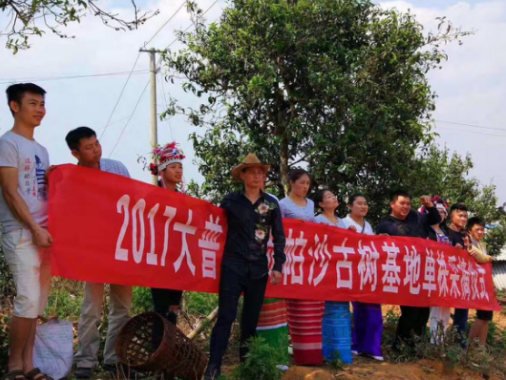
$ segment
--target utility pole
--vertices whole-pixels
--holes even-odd
[[[158,146],[157,121],[157,100],[156,77],[158,69],[156,66],[156,56],[157,50],[153,49],[140,49],[140,52],[145,52],[149,53],[150,57],[150,71],[151,93],[151,137],[150,142],[153,149]],[[153,185],[158,186],[158,176],[152,176],[152,181]]]

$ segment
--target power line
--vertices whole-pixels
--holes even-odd
[[[125,131],[130,122],[133,117],[138,106],[150,82],[149,80],[148,80],[136,103],[128,120],[124,126],[112,150],[109,155],[109,159],[110,158],[115,150]]]
[[[135,68],[140,57],[141,51],[139,51],[132,68],[130,74],[127,79],[123,87],[117,100],[115,105],[112,110],[106,125],[100,136],[100,140],[107,129],[116,109],[121,99],[127,85]],[[183,3],[163,25],[155,33],[144,45],[145,46],[151,42],[156,36],[173,18],[180,10],[185,3],[184,1]]]
[[[165,93],[164,83],[164,79],[162,75],[160,74],[159,78],[161,83],[162,93],[165,106],[165,110],[169,109],[168,108],[168,104]],[[169,127],[171,135],[172,141],[174,141],[174,137],[172,127],[170,120],[170,116],[167,120],[169,124]]]
[[[203,16],[220,0],[217,0],[209,6],[203,13],[202,16]],[[176,42],[178,41],[178,38],[174,39],[165,49],[167,49],[171,46]],[[193,25],[194,27],[194,23],[191,23],[183,32],[183,33],[187,32]]]
[[[112,110],[105,127],[100,136],[99,139],[101,139],[106,131],[108,127],[116,109],[121,99],[127,85],[130,79],[140,57],[141,52],[139,51],[137,56],[135,60],[129,75],[128,76],[125,82],[117,100]]]
[[[54,81],[59,80],[74,79],[96,77],[116,76],[130,74],[138,74],[147,73],[149,70],[139,70],[131,72],[130,71],[114,72],[94,74],[74,75],[63,76],[47,77],[18,78],[13,78],[9,80],[4,82],[0,82],[0,85],[5,84],[10,84],[14,82],[17,83],[27,81],[35,81],[39,82],[44,81]]]
[[[165,23],[161,26],[149,40],[144,45],[145,48],[159,33],[177,14],[183,7],[186,3],[186,1],[183,1],[183,2],[180,6]]]
[[[506,135],[499,134],[495,134],[479,132],[474,131],[462,130],[457,130],[449,128],[441,127],[437,127],[437,128],[442,130],[456,132],[460,133],[461,132],[470,133],[474,134],[491,136],[502,137],[506,137]]]
[[[442,120],[437,120],[437,119],[434,121],[438,122],[450,124],[457,125],[472,127],[480,129],[484,129],[498,131],[502,131],[506,132],[506,129],[489,127],[482,126],[473,124],[457,122],[448,121]]]

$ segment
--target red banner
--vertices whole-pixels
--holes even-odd
[[[52,249],[53,274],[75,280],[218,293],[220,264],[227,232],[226,215],[221,209],[207,202],[137,181],[91,169],[64,164],[50,174],[49,228],[54,240]],[[491,310],[501,310],[495,297],[490,264],[480,266],[465,251],[423,239],[364,235],[328,226],[285,219],[284,226],[287,239],[286,250],[287,260],[284,266],[282,284],[268,287],[267,297],[346,301],[417,306],[441,306]],[[268,249],[269,262],[272,267],[272,245]]]

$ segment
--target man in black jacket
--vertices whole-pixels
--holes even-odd
[[[212,331],[209,363],[205,376],[205,380],[216,379],[220,374],[221,362],[227,348],[232,325],[237,315],[238,302],[242,292],[245,294],[241,322],[240,352],[241,361],[247,353],[246,342],[255,334],[269,275],[267,253],[267,244],[271,233],[273,237],[274,251],[274,264],[271,274],[271,284],[275,285],[280,283],[282,276],[282,266],[286,259],[284,254],[285,238],[279,205],[274,198],[262,191],[266,173],[270,166],[262,164],[255,154],[249,154],[240,165],[236,166],[232,171],[233,178],[244,182],[244,190],[227,195],[220,206],[226,211],[228,222],[228,231],[221,269],[218,320]]]
[[[430,226],[441,223],[441,217],[429,196],[422,196],[420,200],[422,205],[426,210],[427,214],[422,214],[416,211],[411,210],[411,198],[409,194],[403,191],[397,191],[392,194],[390,203],[391,213],[385,220],[380,223],[377,229],[377,234],[386,234],[392,236],[397,236],[416,237],[426,239]],[[397,328],[396,337],[394,343],[394,349],[398,349],[401,342],[413,346],[412,332],[419,337],[423,338],[430,313],[430,308],[424,307],[401,306],[401,316]]]

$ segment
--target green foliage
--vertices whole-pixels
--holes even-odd
[[[51,290],[49,297],[48,304],[46,308],[46,314],[50,317],[55,317],[68,320],[77,321],[79,318],[81,311],[82,302],[84,287],[83,283],[68,280],[56,277],[52,279]]]
[[[12,275],[10,271],[4,255],[2,251],[1,240],[0,236],[0,304],[4,306],[11,303],[15,294],[15,287]]]
[[[8,327],[10,321],[10,317],[4,310],[0,310],[0,368],[7,368],[9,351]],[[4,308],[4,306],[6,305],[2,304]]]
[[[102,19],[104,24],[116,30],[133,30],[150,18],[158,14],[158,9],[154,12],[141,12],[136,5],[134,0],[132,0],[134,11],[134,20],[128,21],[119,18],[117,14],[112,14],[99,7],[94,0],[22,0],[18,1],[0,0],[0,13],[5,13],[4,19],[6,24],[2,29],[7,37],[6,47],[16,53],[21,49],[29,48],[29,36],[42,36],[47,29],[62,38],[75,38],[61,32],[59,27],[66,27],[70,23],[80,22],[81,18],[86,16],[87,12]]]
[[[214,294],[203,293],[193,292],[185,292],[184,295],[186,305],[186,309],[187,314],[195,316],[206,316],[210,314],[218,305],[218,295]]]
[[[132,292],[132,301],[131,314],[135,315],[147,312],[153,310],[153,305],[151,292],[150,288],[137,287],[133,287]]]
[[[462,157],[455,153],[451,154],[448,148],[439,149],[431,145],[419,155],[420,159],[412,182],[409,188],[412,194],[439,194],[444,198],[450,200],[452,204],[463,203],[468,207],[471,216],[481,216],[488,224],[496,224],[502,228],[487,231],[486,239],[489,254],[497,255],[506,242],[506,217],[497,209],[498,200],[495,194],[496,187],[492,184],[483,186],[474,178],[469,178],[469,173],[474,166],[470,154]]]
[[[344,369],[344,364],[341,358],[340,352],[336,350],[331,356],[329,361],[328,359],[328,364],[332,369],[341,371],[342,370]]]
[[[230,171],[240,158],[253,150],[264,161],[273,165],[267,181],[274,187],[268,190],[283,197],[288,188],[288,170],[297,167],[308,167],[319,187],[325,186],[343,196],[359,190],[367,196],[371,207],[369,217],[373,223],[378,221],[388,208],[388,193],[403,186],[417,196],[426,193],[418,176],[423,161],[421,155],[432,145],[431,114],[435,107],[435,95],[430,88],[426,75],[431,70],[438,69],[447,57],[441,46],[468,34],[452,27],[446,19],[441,19],[436,33],[424,34],[423,27],[412,14],[382,9],[368,0],[307,0],[294,2],[287,0],[236,0],[230,2],[219,22],[206,27],[198,14],[194,14],[195,32],[180,32],[179,39],[186,46],[182,51],[166,53],[164,60],[169,70],[168,81],[175,74],[187,77],[182,89],[197,96],[199,107],[186,108],[173,101],[166,114],[183,113],[193,125],[206,127],[205,133],[196,133],[191,136],[201,172],[205,179],[203,186],[192,185],[192,192],[214,202],[220,201],[224,194],[241,186],[230,177]],[[342,201],[341,216],[346,212]]]
[[[445,331],[441,325],[434,339],[438,344],[431,344],[430,333],[428,329],[425,337],[416,339],[414,348],[402,345],[399,351],[392,351],[391,347],[398,321],[398,315],[390,310],[384,318],[383,353],[388,361],[399,362],[415,362],[421,359],[426,359],[438,361],[442,361],[445,369],[451,371],[458,367],[468,368],[485,375],[496,373],[501,374],[506,373],[506,366],[504,360],[506,353],[506,330],[502,329],[494,323],[490,323],[486,346],[472,345],[467,349],[462,348],[460,336],[454,326]],[[468,334],[473,322],[468,323]]]
[[[249,352],[247,356],[246,361],[238,366],[234,374],[234,378],[238,380],[278,380],[282,378],[282,373],[276,366],[282,362],[283,356],[280,352],[273,347],[267,344],[263,338],[259,337],[251,338],[248,344]]]

